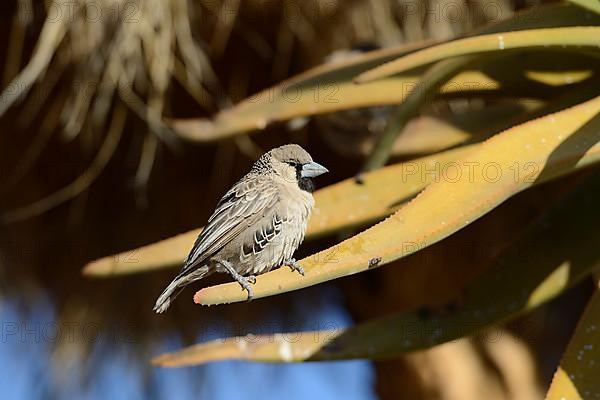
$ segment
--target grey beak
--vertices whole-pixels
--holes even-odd
[[[309,162],[311,163],[304,164],[302,168],[301,175],[304,178],[311,178],[316,177],[325,173],[330,172],[325,167],[315,162]]]

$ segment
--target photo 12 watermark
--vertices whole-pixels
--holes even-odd
[[[69,24],[81,19],[87,23],[140,23],[140,6],[139,1],[95,1],[75,0],[51,1],[45,9],[45,21],[50,24],[57,23]],[[25,24],[31,21],[34,16],[34,10],[31,3],[25,3],[18,8],[18,18],[21,23]]]
[[[88,343],[88,344],[100,342],[117,343],[135,343],[136,341],[133,331],[133,326],[126,326],[118,324],[106,326],[93,322],[85,322],[71,321],[40,323],[42,322],[4,321],[0,323],[0,340],[3,344],[20,343],[24,344],[55,343]]]

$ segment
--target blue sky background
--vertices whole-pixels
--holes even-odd
[[[41,301],[25,312],[17,300],[3,300],[0,304],[1,335],[0,340],[0,399],[163,399],[244,399],[249,400],[312,399],[316,398],[358,400],[376,399],[374,392],[374,371],[370,362],[356,361],[325,363],[288,364],[251,363],[236,361],[219,362],[199,367],[175,369],[152,368],[134,349],[135,344],[115,340],[105,335],[95,342],[91,352],[82,363],[92,363],[94,367],[90,375],[83,377],[84,365],[77,363],[57,363],[52,340],[61,328],[61,335],[68,335],[67,329],[56,324],[54,312],[50,301]],[[269,331],[311,330],[315,328],[315,323],[324,326],[349,326],[351,320],[341,304],[341,298],[332,290],[318,292],[323,298],[318,308],[309,310],[299,300],[293,316],[271,315],[266,320]],[[184,345],[176,334],[157,342],[153,349],[156,354],[148,354],[148,359],[159,353],[179,349]],[[198,334],[198,341],[216,338],[216,334],[209,331]],[[76,332],[74,346],[81,338],[81,332]],[[294,320],[293,326],[289,326],[290,319]],[[287,325],[279,321],[289,321]]]

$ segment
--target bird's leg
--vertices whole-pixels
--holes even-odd
[[[253,275],[246,277],[243,276],[236,271],[231,263],[227,261],[219,261],[219,263],[237,282],[241,285],[242,289],[247,291],[248,295],[247,301],[251,301],[253,297],[253,290],[251,285],[256,283],[256,277]]]
[[[288,260],[284,263],[287,265],[291,268],[292,272],[295,271],[296,271],[303,276],[305,275],[305,272],[303,267],[297,262],[295,258],[292,258]]]

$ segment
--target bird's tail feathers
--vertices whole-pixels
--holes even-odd
[[[166,288],[158,298],[153,309],[157,313],[162,313],[167,310],[171,303],[177,295],[179,295],[186,285],[190,283],[203,278],[208,275],[210,271],[208,266],[202,266],[193,271],[178,275]]]

